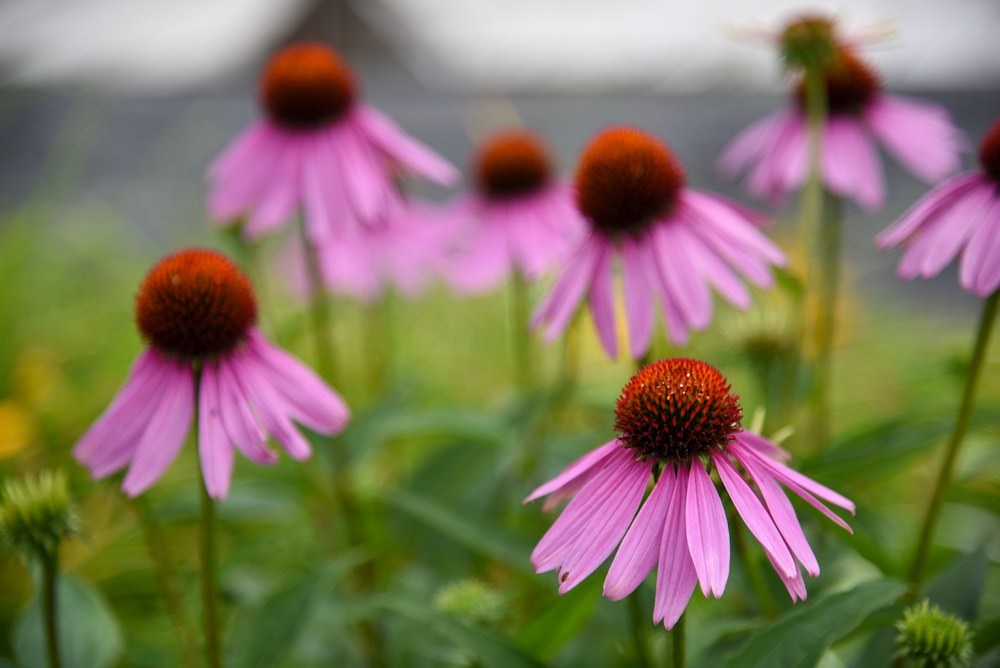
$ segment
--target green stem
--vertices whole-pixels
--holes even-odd
[[[200,551],[202,610],[203,631],[205,640],[205,657],[208,668],[221,668],[222,660],[216,595],[217,587],[216,560],[216,516],[215,501],[209,496],[202,471],[200,486],[201,509],[200,516]]]
[[[816,266],[818,275],[815,293],[818,293],[815,327],[815,344],[816,356],[813,367],[810,397],[812,420],[810,437],[814,443],[824,446],[830,435],[830,389],[832,385],[832,352],[835,338],[839,280],[840,276],[841,234],[841,198],[823,191]]]
[[[45,636],[46,650],[49,668],[61,668],[61,663],[58,642],[57,607],[57,590],[58,556],[56,547],[48,554],[42,557],[42,577],[41,598]]]
[[[563,338],[563,345],[560,381],[568,394],[578,382],[580,370],[580,343],[579,310],[570,321]]]
[[[520,389],[527,389],[531,387],[533,380],[533,365],[531,344],[527,330],[529,317],[528,312],[528,283],[517,269],[512,272],[511,285],[510,312],[510,329],[515,367],[516,381]]]
[[[191,668],[198,666],[197,649],[194,632],[184,611],[172,558],[167,543],[159,526],[150,511],[145,496],[133,498],[126,497],[128,505],[138,519],[168,615],[180,640],[184,666]]]
[[[670,632],[672,640],[672,668],[685,668],[686,662],[686,641],[685,637],[686,631],[686,612],[683,612]]]
[[[1000,299],[1000,289],[989,296],[984,303],[974,346],[974,350],[954,429],[947,443],[943,459],[923,524],[910,575],[911,596],[915,599],[920,589],[935,530],[946,493],[951,480],[958,452],[966,434],[971,417],[975,395],[981,375],[988,346]]]
[[[628,601],[628,605],[629,621],[632,633],[633,642],[637,661],[636,665],[642,668],[648,668],[652,665],[646,645],[645,633],[646,623],[644,622],[639,600],[638,594],[635,592],[627,597]]]

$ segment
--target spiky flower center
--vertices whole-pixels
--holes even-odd
[[[826,87],[828,109],[831,114],[857,114],[870,104],[881,88],[880,77],[872,67],[842,47],[824,69],[824,79]],[[800,81],[796,88],[796,99],[801,107],[805,108],[805,97],[804,82]]]
[[[616,127],[604,131],[595,137],[585,149],[578,164],[575,177],[576,199],[578,208],[596,230],[612,237],[628,234],[637,235],[646,229],[653,221],[668,216],[675,209],[684,181],[683,168],[671,151],[658,139],[638,129],[627,127]]]
[[[260,95],[262,104],[273,121],[289,129],[309,129],[337,120],[349,109],[355,98],[355,79],[352,71],[336,52],[322,44],[304,43],[287,47],[274,55],[265,68],[260,81]]]
[[[551,165],[547,149],[541,139],[532,133],[518,131],[499,134],[488,139],[479,149],[476,161],[476,174],[478,186],[482,193],[491,198],[506,199],[530,194],[539,190],[546,185],[550,177]]]
[[[792,21],[787,24],[780,37],[778,46],[786,69],[806,69],[816,67],[825,67],[833,57],[837,49],[834,23],[829,18],[813,15],[806,15]]]
[[[152,346],[165,353],[188,359],[211,357],[229,352],[242,342],[251,326],[256,322],[257,310],[256,298],[249,280],[228,258],[217,252],[209,250],[184,250],[165,258],[152,268],[143,281],[136,298],[136,321],[142,335]]]
[[[619,433],[619,443],[635,450],[637,459],[653,457],[670,462],[684,462],[724,445],[733,434],[741,430],[742,411],[738,395],[732,393],[730,384],[720,372],[706,363],[694,359],[673,358],[657,361],[644,367],[625,385],[617,402],[615,428]]]
[[[979,159],[984,172],[1000,187],[1000,120],[986,133],[980,146]]]

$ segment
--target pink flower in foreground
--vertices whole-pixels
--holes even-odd
[[[646,366],[627,383],[617,402],[615,428],[621,435],[580,458],[552,480],[533,491],[526,502],[548,495],[544,508],[572,499],[532,553],[531,560],[538,573],[558,569],[559,593],[566,593],[593,572],[619,546],[604,583],[604,596],[616,601],[635,591],[655,566],[657,570],[653,622],[671,628],[683,613],[697,583],[705,596],[721,597],[728,579],[730,560],[730,539],[725,510],[709,471],[714,469],[746,527],[759,541],[794,602],[807,598],[801,570],[815,577],[820,569],[782,484],[849,532],[849,526],[826,506],[823,501],[854,512],[853,502],[784,465],[789,454],[763,437],[741,430],[742,410],[726,379],[710,365],[691,359],[665,359]]]
[[[208,177],[212,183],[209,206],[212,217],[226,225],[246,216],[243,234],[252,239],[283,225],[299,206],[303,208],[308,236],[316,243],[333,232],[354,232],[385,217],[386,212],[399,204],[400,197],[394,179],[400,168],[442,184],[452,183],[459,175],[453,167],[428,148],[409,137],[381,112],[357,102],[354,74],[335,52],[323,45],[306,43],[290,46],[276,54],[268,64],[261,79],[260,98],[267,115],[237,138],[209,168]]]
[[[882,93],[878,76],[869,66],[842,45],[825,75],[829,112],[823,130],[821,164],[821,176],[825,187],[834,194],[851,198],[865,209],[874,210],[881,206],[885,198],[884,177],[876,146],[878,141],[919,179],[933,183],[957,169],[959,162],[958,152],[962,146],[962,133],[953,125],[946,110],[940,106]],[[777,202],[803,185],[808,174],[808,144],[803,89],[800,81],[790,108],[769,115],[746,128],[727,145],[718,161],[721,171],[731,177],[749,169],[747,187],[755,196]]]
[[[298,360],[268,342],[256,328],[257,304],[250,282],[225,256],[210,250],[183,250],[162,260],[146,275],[136,299],[136,322],[149,347],[138,357],[123,388],[100,417],[74,447],[74,455],[98,479],[128,467],[122,488],[130,497],[142,493],[160,477],[179,452],[189,430],[197,403],[199,454],[206,487],[211,498],[224,499],[228,492],[234,460],[233,445],[255,464],[274,464],[278,455],[266,445],[269,434],[295,459],[307,459],[312,452],[309,443],[293,424],[293,420],[317,432],[331,435],[343,429],[350,413],[341,398]]]
[[[963,288],[982,297],[988,297],[1000,287],[1000,122],[997,122],[982,140],[979,154],[981,170],[964,172],[944,182],[922,198],[895,223],[880,234],[876,242],[883,248],[904,244],[906,248],[898,268],[900,278],[911,279],[919,275],[928,278],[936,275],[956,257],[960,256],[960,282]]]
[[[583,231],[583,222],[574,206],[569,185],[555,180],[548,149],[539,137],[522,130],[493,135],[479,149],[475,165],[477,191],[458,199],[446,213],[468,227],[461,233],[460,252],[446,274],[457,291],[472,292],[493,288],[515,269],[529,279],[536,279],[562,259]]]
[[[652,136],[630,127],[611,128],[598,135],[583,152],[575,177],[577,207],[591,228],[565,265],[553,289],[534,314],[531,326],[544,328],[546,339],[552,341],[568,324],[586,294],[600,339],[609,357],[616,358],[618,345],[615,323],[613,263],[616,256],[620,257],[631,354],[638,359],[649,349],[654,331],[656,302],[661,303],[670,340],[679,345],[687,342],[689,330],[707,328],[712,316],[711,286],[736,307],[747,308],[751,298],[738,273],[757,286],[768,287],[774,282],[770,266],[785,264],[783,252],[755,227],[756,216],[740,206],[717,195],[685,188],[682,166],[664,144]]]

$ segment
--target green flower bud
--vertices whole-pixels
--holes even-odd
[[[437,609],[454,615],[476,624],[490,625],[498,623],[505,617],[507,605],[504,595],[492,588],[487,584],[477,579],[465,579],[450,584],[442,588],[435,597],[434,604]]]
[[[783,31],[779,40],[779,48],[786,70],[806,70],[816,68],[823,72],[835,57],[838,50],[833,21],[825,17],[813,16],[804,16],[787,24]]]
[[[7,479],[0,488],[0,542],[27,557],[46,559],[53,557],[61,541],[77,530],[77,518],[71,500],[65,475],[61,472],[44,471],[36,476],[27,475],[19,479]]]
[[[909,665],[915,668],[968,668],[973,660],[972,633],[965,622],[953,615],[946,613],[936,606],[931,606],[925,598],[921,603],[904,610],[904,620],[897,622],[897,656],[908,659]]]

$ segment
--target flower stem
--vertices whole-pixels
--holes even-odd
[[[527,389],[531,387],[533,382],[533,365],[531,343],[527,330],[528,318],[528,284],[521,272],[516,269],[511,273],[510,322],[510,329],[515,368],[516,382],[521,389]]]
[[[133,498],[125,497],[130,508],[138,519],[154,569],[162,597],[169,616],[180,641],[183,664],[189,668],[199,666],[195,636],[184,610],[177,584],[177,579],[168,545],[158,524],[150,511],[144,496]]]
[[[645,634],[645,628],[646,624],[643,620],[643,616],[640,609],[639,596],[634,592],[627,597],[628,603],[629,622],[631,627],[636,659],[636,665],[642,668],[650,668],[652,664],[647,650]]]
[[[686,611],[678,619],[671,631],[672,647],[672,668],[685,668],[686,662],[686,642],[685,638],[686,630]]]
[[[983,365],[1000,299],[1000,289],[991,294],[984,303],[971,361],[955,425],[947,444],[943,459],[923,524],[910,575],[911,595],[915,599],[920,589],[936,526],[947,490],[951,480],[958,452],[966,434],[970,420],[977,387],[982,373]]]
[[[51,552],[42,557],[41,562],[42,569],[41,598],[45,636],[46,650],[49,668],[61,668],[61,663],[58,642],[57,606],[58,547],[55,547]]]
[[[331,383],[336,375],[335,359],[332,346],[332,328],[329,310],[329,304],[320,269],[317,249],[308,236],[304,219],[300,216],[300,231],[305,259],[308,285],[307,289],[311,301],[309,310],[310,322],[313,332],[317,358],[317,369],[322,377]]]
[[[209,668],[221,668],[222,662],[216,595],[217,588],[216,565],[216,516],[215,501],[210,497],[202,473],[200,485],[201,510],[200,515],[200,548],[199,552],[201,571],[202,616],[206,662]]]

